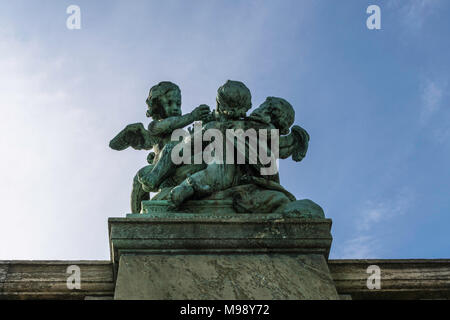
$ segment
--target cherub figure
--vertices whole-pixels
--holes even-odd
[[[298,126],[293,126],[289,135],[289,129],[294,122],[295,112],[292,106],[283,98],[268,97],[262,105],[253,111],[249,117],[245,118],[245,113],[251,106],[251,95],[247,88],[232,82],[228,82],[218,90],[217,107],[215,115],[219,121],[206,124],[207,128],[232,129],[277,129],[283,135],[279,137],[279,157],[285,159],[292,155],[293,161],[301,161],[306,154],[310,135],[304,129]],[[291,201],[296,199],[280,185],[278,173],[272,176],[259,176],[260,164],[245,164],[241,166],[233,164],[221,164],[213,163],[206,166],[206,168],[193,174],[172,190],[170,194],[170,199],[174,207],[178,207],[189,198],[195,196],[206,196],[215,192],[221,191],[236,185],[250,183],[266,188],[280,191],[286,194]],[[245,155],[249,154],[248,149],[256,147],[246,143],[245,147],[247,151]]]
[[[279,130],[280,135],[279,146],[279,156],[281,159],[285,159],[291,156],[294,161],[299,162],[305,157],[307,151],[310,138],[306,130],[297,125],[295,125],[290,129],[294,122],[295,118],[295,111],[291,104],[283,98],[273,97],[267,97],[264,103],[262,104],[249,115],[248,120],[262,123],[267,125],[269,130],[272,127]]]
[[[174,83],[165,81],[153,86],[150,90],[148,97],[146,101],[148,108],[146,115],[153,119],[146,130],[142,123],[130,124],[115,137],[110,143],[111,148],[117,150],[123,150],[130,146],[135,149],[154,150],[154,152],[150,153],[148,159],[149,165],[141,169],[134,178],[131,202],[131,208],[133,213],[140,212],[141,201],[150,199],[148,192],[152,191],[156,191],[161,182],[170,171],[172,164],[170,160],[170,153],[174,146],[177,142],[171,141],[171,134],[176,129],[182,128],[196,121],[206,119],[210,114],[210,108],[206,105],[201,105],[188,114],[182,115],[181,110],[181,92],[178,86]]]
[[[200,195],[205,195],[231,187],[236,181],[236,171],[238,168],[235,164],[217,163],[210,163],[204,169],[194,173],[173,189],[170,194],[170,199],[172,203],[173,207],[177,207],[183,202],[195,194]],[[226,129],[234,128],[242,124],[247,111],[251,108],[251,92],[242,82],[229,80],[218,89],[216,100],[217,106],[214,115],[214,120],[207,123],[203,126],[203,131],[210,129],[219,129],[225,137],[226,135]]]

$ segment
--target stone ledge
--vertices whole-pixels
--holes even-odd
[[[112,297],[114,289],[113,274],[112,265],[110,261],[41,261],[37,260],[33,261],[10,260],[8,261],[0,261],[0,299],[83,299],[87,296],[99,297],[103,297],[107,296]],[[69,265],[76,265],[80,267],[81,275],[81,289],[76,289],[70,290],[67,286],[67,279],[70,275],[66,272]]]
[[[332,239],[330,231],[332,223],[330,219],[309,219],[289,218],[276,214],[265,215],[251,214],[237,214],[225,216],[177,214],[165,217],[151,217],[142,215],[131,215],[126,218],[112,218],[108,219],[111,253],[111,257],[114,264],[118,263],[121,254],[190,253],[188,254],[203,253],[287,253],[320,254],[328,257]]]
[[[339,294],[356,299],[450,299],[450,259],[400,259],[390,260],[386,259],[378,260],[367,259],[361,260],[331,260],[327,263]],[[114,291],[112,265],[111,261],[29,261],[9,260],[0,262],[0,299],[82,299],[95,297],[100,298],[112,298]],[[86,287],[81,290],[69,290],[65,285],[67,278],[66,267],[75,264],[81,264],[82,275],[88,275],[92,285]],[[378,264],[386,278],[380,290],[368,290],[365,284],[367,277],[365,271],[369,265]],[[50,276],[48,270],[53,270]]]
[[[329,268],[339,293],[351,295],[353,299],[450,299],[450,259],[363,259],[359,260],[355,259],[353,260],[329,260],[328,263]],[[369,275],[366,271],[369,265],[377,265],[381,271],[381,288],[369,290],[367,287],[366,282]]]

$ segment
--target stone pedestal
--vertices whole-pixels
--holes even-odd
[[[109,218],[109,229],[111,253],[116,278],[115,299],[339,299],[326,262],[332,240],[330,232],[331,219],[311,219],[287,218],[277,214],[261,215],[251,214],[212,215],[183,213],[164,216],[152,216],[145,214],[128,215],[127,218]]]

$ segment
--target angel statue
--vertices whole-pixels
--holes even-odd
[[[150,191],[157,191],[161,181],[165,178],[165,174],[160,170],[171,166],[170,157],[167,157],[170,153],[175,143],[171,139],[172,132],[176,129],[182,128],[196,121],[206,119],[210,114],[210,108],[206,105],[201,105],[188,114],[182,115],[181,110],[181,92],[179,87],[171,82],[165,81],[159,83],[151,88],[146,102],[148,109],[146,113],[147,117],[151,117],[153,119],[146,130],[142,123],[137,123],[128,125],[111,140],[109,145],[112,149],[120,151],[125,149],[131,147],[137,150],[154,150],[148,154],[147,160],[149,164],[138,171],[133,180],[133,184],[131,196],[131,209],[133,213],[140,212],[141,205],[141,201],[148,200]],[[158,165],[159,161],[165,161],[164,165]]]
[[[130,124],[110,142],[110,147],[116,150],[122,150],[130,146],[138,150],[153,150],[148,157],[149,164],[139,170],[134,178],[131,200],[132,213],[141,213],[142,200],[149,200],[149,192],[156,192],[151,200],[165,200],[171,209],[182,210],[186,202],[192,200],[211,200],[215,202],[225,200],[232,200],[232,211],[238,213],[277,213],[314,218],[324,218],[323,209],[309,199],[299,200],[281,185],[276,161],[263,161],[262,155],[285,159],[290,157],[297,162],[303,160],[307,153],[310,137],[306,130],[297,125],[293,125],[295,118],[295,110],[285,98],[269,97],[247,117],[247,112],[252,107],[250,90],[242,82],[229,80],[217,90],[216,108],[212,113],[207,105],[201,105],[186,115],[181,115],[181,93],[178,86],[170,82],[162,82],[151,88],[147,101],[148,108],[147,116],[154,118],[146,130],[142,123]],[[174,164],[170,155],[176,150],[191,150],[191,141],[196,141],[196,134],[202,136],[212,129],[219,133],[222,138],[214,142],[222,147],[222,161]],[[193,123],[201,120],[200,131],[189,131],[187,139],[172,141],[172,133]],[[259,137],[256,145],[249,139],[237,139],[227,134],[230,130],[234,132],[265,132],[264,140]],[[205,153],[210,152],[211,148],[207,141],[201,139],[200,152]],[[242,162],[233,161],[241,156]],[[187,152],[191,157],[195,157],[195,153]],[[256,160],[250,157],[258,153]],[[274,171],[267,170],[274,167]]]

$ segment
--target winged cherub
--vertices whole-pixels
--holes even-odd
[[[153,119],[145,130],[143,123],[136,123],[128,125],[110,141],[110,147],[115,150],[123,150],[130,146],[137,150],[153,150],[147,158],[149,164],[138,171],[133,181],[133,185],[131,197],[131,209],[133,213],[140,212],[141,204],[141,200],[149,200],[149,191],[156,191],[173,165],[170,158],[170,153],[174,146],[177,142],[171,140],[171,135],[174,130],[182,128],[194,122],[208,118],[210,115],[210,108],[206,105],[201,105],[188,114],[182,115],[181,108],[181,92],[179,87],[171,82],[165,81],[157,84],[150,89],[148,97],[146,101],[148,108],[146,115]]]

